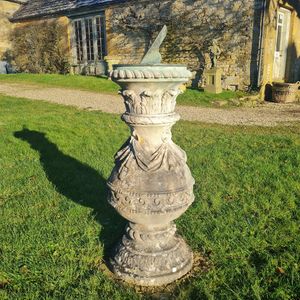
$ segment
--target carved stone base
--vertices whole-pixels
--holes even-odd
[[[177,228],[173,224],[154,228],[137,225],[130,223],[127,229],[127,231],[119,245],[116,247],[114,255],[110,262],[111,267],[113,272],[119,276],[127,282],[143,286],[159,286],[168,284],[182,277],[191,270],[193,262],[193,256],[192,252],[182,238],[175,234]]]

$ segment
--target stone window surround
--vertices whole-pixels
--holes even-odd
[[[82,14],[71,16],[69,16],[70,20],[71,20],[70,24],[71,32],[71,42],[72,56],[73,66],[83,66],[103,64],[105,55],[107,51],[106,32],[106,27],[105,11],[100,11],[96,13]],[[93,26],[93,39],[92,44],[94,56],[94,59],[88,59],[88,51],[87,46],[88,48],[86,37],[86,26],[85,24],[86,20],[92,20]],[[76,36],[76,32],[75,25],[77,21],[81,21],[82,36],[81,41],[82,39],[83,60],[78,60]],[[98,38],[98,34],[99,30],[97,30],[97,19],[99,16],[102,20],[101,24],[105,26],[105,28],[100,30],[103,34],[101,41],[105,43],[100,46],[98,43],[100,43]],[[99,56],[99,50],[102,51]]]

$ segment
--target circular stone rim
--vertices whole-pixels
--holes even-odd
[[[113,69],[110,73],[110,77],[113,81],[120,82],[122,81],[127,82],[134,82],[139,79],[141,82],[145,82],[145,80],[150,80],[150,81],[154,80],[155,82],[160,81],[168,80],[177,81],[187,81],[192,75],[185,65],[114,65]]]
[[[122,120],[129,124],[135,124],[138,126],[160,126],[166,124],[173,124],[180,120],[181,116],[177,113],[162,114],[150,115],[145,115],[131,114],[127,112],[125,112],[121,117]]]

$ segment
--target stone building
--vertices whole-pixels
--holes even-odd
[[[70,48],[72,55],[72,68],[74,72],[79,73],[101,74],[106,72],[113,62],[126,63],[138,63],[141,59],[154,37],[165,23],[168,27],[169,34],[162,47],[163,63],[183,63],[188,65],[195,75],[194,84],[201,83],[203,71],[211,67],[211,62],[208,50],[214,39],[222,50],[218,64],[222,71],[222,83],[224,88],[233,89],[243,89],[259,87],[275,80],[293,82],[300,80],[300,0],[162,0],[158,1],[140,0],[29,0],[26,4],[22,5],[12,18],[12,22],[22,24],[55,18],[59,22],[66,24],[66,43]]]
[[[9,21],[9,17],[10,19],[14,13],[19,9],[21,4],[25,3],[25,1],[19,0],[0,0],[0,60],[3,55],[9,50],[11,46],[10,39],[10,34],[14,26],[14,24]]]

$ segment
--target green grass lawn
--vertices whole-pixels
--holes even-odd
[[[183,94],[179,95],[177,99],[177,103],[180,105],[196,106],[211,107],[215,107],[214,103],[212,102],[217,101],[227,101],[227,104],[222,107],[229,107],[233,105],[228,101],[234,99],[238,99],[247,95],[247,93],[241,91],[237,91],[237,92],[227,90],[219,94],[216,94],[202,91],[194,89],[187,89]]]
[[[133,289],[111,278],[103,264],[103,259],[122,234],[125,223],[107,203],[105,183],[113,166],[113,156],[129,135],[127,127],[117,116],[96,112],[89,112],[39,101],[32,101],[0,96],[0,299],[151,299],[151,294],[139,294]],[[189,210],[176,222],[180,232],[195,252],[199,252],[210,261],[210,270],[197,273],[185,283],[177,283],[169,299],[300,299],[300,275],[299,271],[300,241],[299,223],[300,219],[300,123],[292,127],[272,128],[221,126],[186,122],[179,122],[174,128],[174,141],[187,151],[189,165],[196,180],[195,190],[196,200]],[[165,292],[163,300],[168,298]],[[155,294],[157,300],[160,294]]]
[[[69,75],[45,74],[22,74],[0,75],[0,82],[6,82],[17,83],[36,84],[48,87],[56,87],[69,88],[111,94],[117,94],[119,87],[112,81],[105,78],[95,77],[91,76]],[[210,107],[213,106],[213,101],[219,100],[223,101],[227,101],[231,99],[237,99],[246,95],[244,92],[225,91],[220,94],[215,94],[191,89],[187,89],[186,92],[179,96],[177,101],[179,105],[198,106]],[[231,106],[229,102],[225,107]]]
[[[119,91],[119,86],[110,80],[104,78],[92,76],[68,75],[46,74],[30,74],[23,73],[19,74],[0,75],[0,81],[6,82],[17,83],[36,84],[41,85],[47,87],[56,87],[69,88],[89,91],[107,93],[111,94],[115,94]]]

